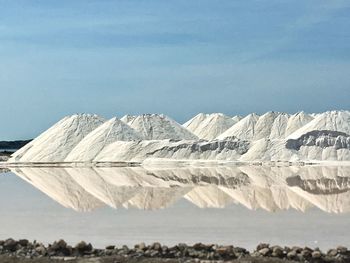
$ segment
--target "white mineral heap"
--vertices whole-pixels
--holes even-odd
[[[96,115],[84,114],[78,114],[63,118],[63,119],[22,148],[18,151],[14,153],[9,161],[12,162],[62,162],[77,144],[88,134],[99,126],[105,121],[103,118]]]
[[[328,111],[317,115],[313,120],[309,122],[305,125],[288,136],[288,139],[299,139],[302,135],[312,131],[316,131],[316,130],[320,131],[324,130],[340,132],[347,133],[345,134],[350,135],[350,111]]]
[[[101,125],[90,133],[76,145],[65,159],[66,162],[89,162],[93,161],[97,154],[106,146],[114,142],[119,141],[138,141],[143,139],[142,135],[120,120],[116,118],[113,118]]]
[[[128,123],[131,127],[137,131],[147,140],[162,140],[166,139],[181,140],[196,140],[199,138],[178,123],[167,116],[162,114],[143,114],[133,119]]]
[[[98,116],[84,114],[67,117],[62,120],[15,153],[9,161],[11,163],[21,162],[44,163],[57,163],[61,162],[74,163],[125,162],[179,161],[212,161],[219,162],[223,161],[264,162],[276,161],[291,162],[339,162],[350,161],[350,111],[329,111],[314,116],[301,112],[291,115],[284,113],[270,111],[261,116],[250,114],[236,123],[229,117],[219,113],[211,114],[199,114],[187,122],[183,126],[163,114],[150,114],[124,117],[125,122],[114,118],[106,122]]]
[[[236,137],[240,139],[250,140],[254,138],[255,132],[255,127],[259,118],[258,114],[252,113],[247,116],[217,137],[217,139],[224,139],[228,137]]]
[[[231,127],[237,122],[231,118],[221,113],[206,114],[200,113],[192,119],[185,123],[183,126],[189,130],[194,134],[200,138],[200,139],[211,140],[215,139],[216,137],[224,132]]]

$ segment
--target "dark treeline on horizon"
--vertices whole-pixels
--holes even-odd
[[[32,141],[31,139],[29,140],[24,140],[8,141],[0,141],[0,149],[18,149],[22,147],[31,141]]]

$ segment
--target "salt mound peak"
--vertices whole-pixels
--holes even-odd
[[[255,131],[255,126],[259,118],[257,114],[253,113],[248,115],[230,128],[216,138],[221,140],[224,139],[228,137],[233,137],[233,136],[241,139],[250,140],[254,137]]]
[[[288,136],[288,139],[298,139],[303,135],[309,132],[317,130],[325,130],[341,132],[345,133],[350,136],[350,111],[340,110],[342,111],[328,111],[318,115],[311,121],[294,132]]]
[[[285,134],[290,115],[286,113],[279,113],[274,120],[271,129],[269,137],[271,139],[281,139],[285,137]]]
[[[88,134],[99,126],[105,121],[103,118],[96,115],[86,114],[76,114],[64,118],[24,147],[14,153],[10,161],[29,162],[56,162],[63,161],[73,148]]]
[[[350,111],[331,111],[320,114],[315,118],[301,111],[291,116],[285,113],[269,112],[260,117],[254,113],[249,115],[230,127],[233,121],[230,117],[220,113],[208,114],[199,114],[184,125],[194,129],[193,133],[165,115],[159,114],[148,114],[137,116],[133,116],[128,124],[116,118],[106,121],[96,115],[82,114],[65,117],[24,147],[13,154],[9,162],[39,162],[43,163],[68,162],[103,162],[134,161],[141,162],[154,159],[195,160],[259,161],[346,161],[350,160]],[[210,141],[200,140],[195,133],[201,138]]]
[[[163,114],[144,114],[138,116],[132,120],[128,123],[131,127],[137,131],[147,140],[162,140],[166,139],[183,140],[196,140],[199,138],[178,123],[167,116]]]
[[[254,135],[253,139],[254,141],[259,140],[264,138],[269,139],[284,139],[286,130],[290,116],[289,114],[281,112],[269,111],[261,116],[258,120],[255,127]]]
[[[255,126],[253,139],[256,140],[258,140],[264,138],[269,138],[272,130],[273,124],[275,120],[280,113],[279,112],[269,111],[261,116],[258,120]]]
[[[216,138],[220,139],[224,139],[226,137],[234,136],[239,138],[248,140],[252,141],[256,141],[264,138],[267,139],[284,139],[288,135],[301,127],[309,122],[313,119],[310,115],[306,114],[303,112],[297,113],[292,116],[286,113],[270,111],[260,116],[255,115],[249,115],[234,125],[228,130]]]
[[[189,131],[194,132],[203,121],[207,118],[209,114],[201,113],[198,114],[183,124],[182,126],[189,130]]]
[[[211,114],[200,114],[191,119],[189,125],[188,129],[197,136],[201,139],[212,140],[234,125],[235,121],[232,118],[221,113],[215,113]]]
[[[133,115],[129,115],[127,114],[123,116],[120,120],[124,122],[124,123],[128,123],[135,119],[137,116]]]
[[[88,134],[70,153],[65,160],[69,162],[81,162],[92,161],[101,150],[106,146],[116,141],[126,141],[143,140],[142,136],[136,131],[122,121],[114,117],[103,124]]]
[[[293,115],[291,115],[288,121],[285,133],[285,136],[288,136],[308,123],[314,119],[313,115],[307,114],[303,111],[299,111],[301,112],[298,112]]]

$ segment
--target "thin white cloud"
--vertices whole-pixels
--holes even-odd
[[[309,28],[320,23],[325,22],[331,19],[336,12],[344,8],[350,7],[350,1],[347,0],[345,1],[342,0],[338,1],[335,0],[331,1],[326,0],[328,1],[324,1],[317,5],[313,5],[309,12],[299,18],[288,26],[287,29],[291,30],[296,31]]]

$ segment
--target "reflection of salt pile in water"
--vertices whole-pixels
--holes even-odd
[[[212,207],[221,208],[233,203],[240,204],[250,209],[263,209],[269,211],[275,211],[289,209],[304,211],[311,207],[317,207],[322,210],[331,213],[341,213],[350,212],[350,167],[312,167],[308,166],[300,167],[265,167],[244,166],[240,167],[190,168],[168,168],[142,167],[106,168],[22,168],[13,169],[13,172],[64,206],[80,211],[88,211],[100,206],[104,203],[114,208],[125,207],[133,207],[141,209],[158,209],[168,207],[183,197],[190,202],[199,207],[204,208]]]
[[[350,161],[350,111],[330,111],[316,115],[310,115],[303,112],[291,115],[285,113],[269,112],[260,116],[253,113],[235,123],[239,118],[233,119],[222,114],[200,114],[193,118],[182,126],[165,115],[151,114],[146,114],[138,116],[124,116],[122,121],[115,118],[102,124],[103,120],[95,115],[75,115],[64,119],[14,154],[9,162],[15,163],[28,162],[89,162],[93,163],[104,162],[139,162],[170,159],[175,160],[204,160],[227,161],[283,161],[287,162],[312,161]]]
[[[97,171],[93,169],[89,168],[77,168],[73,169],[66,169],[75,182],[80,185],[88,192],[96,198],[100,200],[104,203],[114,208],[121,207],[122,205],[136,194],[138,193],[139,189],[134,187],[133,180],[134,176],[136,172],[127,168],[121,168],[113,177],[111,176],[105,177],[105,170],[101,170]]]
[[[62,205],[62,206],[80,211],[90,211],[98,207],[103,206],[103,202],[96,198],[87,191],[79,184],[75,182],[71,176],[65,169],[59,168],[50,169],[48,168],[27,168],[15,169],[11,171],[20,177],[49,196],[54,200]]]
[[[234,202],[234,200],[228,195],[223,191],[218,188],[217,185],[207,185],[205,186],[198,186],[196,187],[191,191],[185,195],[185,199],[186,199],[197,206],[201,208],[206,208],[210,207],[217,208],[222,208],[228,205],[229,204]]]
[[[191,188],[189,187],[147,187],[140,189],[141,191],[127,202],[126,206],[131,206],[139,209],[152,210],[156,209],[160,209],[168,207],[183,197],[183,195],[187,193]]]

